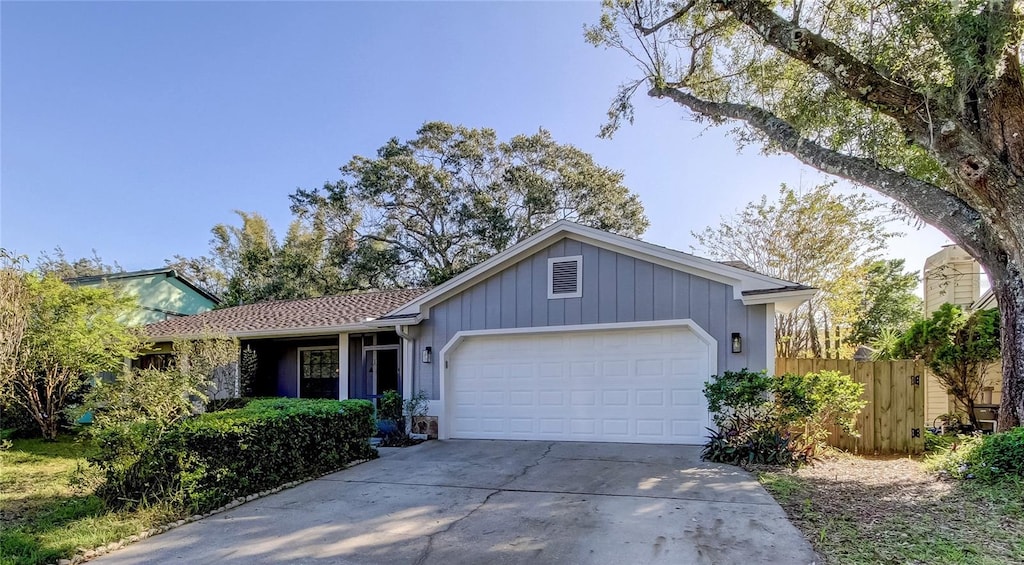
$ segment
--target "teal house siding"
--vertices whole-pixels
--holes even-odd
[[[172,269],[129,272],[71,279],[66,282],[74,286],[97,287],[109,287],[134,298],[137,302],[137,308],[128,314],[122,321],[128,325],[137,326],[158,322],[170,318],[198,314],[212,310],[219,304],[219,298],[197,286],[179,275]]]

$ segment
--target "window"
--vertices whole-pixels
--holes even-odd
[[[577,298],[582,296],[582,256],[571,256],[567,257],[553,258],[548,260],[548,299]]]
[[[339,357],[337,347],[332,349],[300,349],[300,374],[302,379],[334,379],[338,378],[339,365]]]
[[[337,347],[299,347],[298,352],[299,375],[298,384],[298,397],[303,398],[324,398],[337,399],[339,395],[339,351]]]

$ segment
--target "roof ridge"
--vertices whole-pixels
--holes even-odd
[[[351,292],[335,294],[328,294],[317,296],[313,296],[294,298],[286,298],[265,300],[228,306],[216,310],[221,311],[246,306],[268,305],[302,301],[335,298],[341,298],[353,296],[359,296],[379,294],[387,294],[399,292],[408,292],[420,290],[426,290],[432,287],[412,287],[401,289],[367,290],[359,290]]]

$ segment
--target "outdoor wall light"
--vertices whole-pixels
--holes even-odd
[[[742,339],[740,333],[735,332],[731,334],[731,345],[732,353],[742,353]]]
[[[429,345],[423,349],[421,355],[421,359],[422,363],[431,363],[432,359],[432,349]]]

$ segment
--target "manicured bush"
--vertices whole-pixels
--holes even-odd
[[[990,435],[956,436],[957,440],[944,447],[938,449],[936,454],[928,459],[928,465],[933,469],[944,472],[955,478],[966,479],[977,479],[987,482],[993,482],[1005,478],[1013,478],[1024,479],[1024,427],[1018,427],[1008,431]]]
[[[227,410],[233,410],[243,408],[251,402],[261,398],[251,397],[232,397],[234,398],[214,399],[207,402],[205,406],[205,412],[215,412]]]
[[[152,422],[107,431],[99,437],[99,454],[90,460],[104,472],[106,481],[97,493],[113,507],[131,507],[146,503],[165,502],[189,512],[203,512],[220,506],[235,498],[270,489],[290,481],[312,477],[340,468],[349,462],[378,456],[368,442],[375,430],[372,404],[362,400],[343,400],[262,399],[250,402],[244,408],[207,413],[164,428]]]

